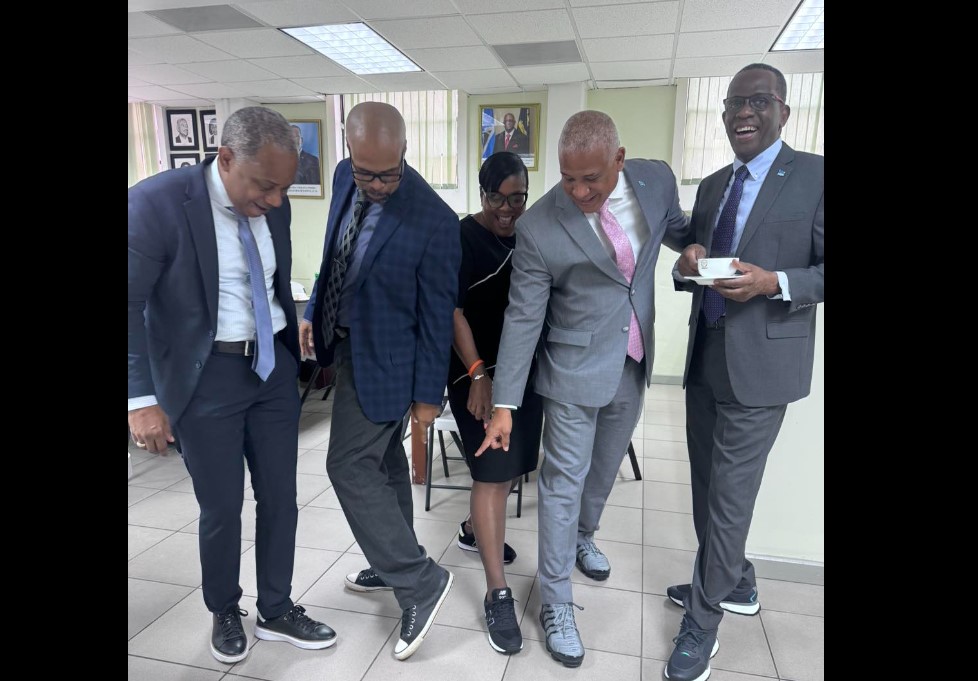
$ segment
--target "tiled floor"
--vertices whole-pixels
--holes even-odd
[[[507,540],[519,554],[507,572],[521,618],[525,648],[510,658],[494,652],[486,642],[481,603],[485,585],[478,554],[460,551],[454,544],[458,522],[467,515],[468,491],[432,490],[432,511],[424,512],[424,487],[415,486],[415,529],[427,552],[455,573],[456,582],[423,647],[405,663],[395,660],[391,651],[398,634],[400,613],[391,593],[355,594],[342,588],[344,576],[366,566],[324,471],[332,405],[314,393],[306,403],[300,427],[298,501],[300,507],[292,598],[338,631],[338,644],[324,651],[303,651],[284,643],[255,641],[254,501],[246,490],[242,544],[242,607],[249,612],[246,627],[252,648],[247,660],[230,667],[215,660],[209,652],[210,618],[202,602],[197,542],[197,508],[188,474],[178,454],[158,458],[132,447],[133,474],[128,485],[128,671],[130,681],[230,681],[238,677],[285,681],[383,681],[394,678],[433,681],[537,681],[570,679],[632,681],[661,679],[682,614],[664,595],[669,584],[689,581],[695,548],[683,427],[684,409],[680,387],[655,384],[647,394],[643,416],[633,439],[645,480],[635,481],[626,457],[596,539],[612,563],[612,576],[605,582],[593,582],[575,570],[575,601],[586,609],[575,614],[587,652],[582,668],[573,671],[552,660],[545,650],[537,617],[540,606],[536,575],[537,512],[535,483],[526,486],[522,518],[515,518],[515,496],[510,500]],[[747,681],[763,679],[819,680],[824,678],[824,587],[763,579],[758,582],[763,611],[757,617],[726,616],[720,628],[720,651],[713,661],[711,681]],[[451,463],[452,479],[467,480],[464,463]]]

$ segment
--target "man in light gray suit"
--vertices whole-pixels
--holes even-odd
[[[724,611],[750,615],[759,612],[754,568],[745,556],[746,540],[766,461],[778,434],[788,404],[809,395],[814,360],[816,304],[824,300],[824,157],[795,151],[779,139],[790,112],[784,75],[766,64],[752,64],[739,71],[729,85],[722,116],[736,161],[701,181],[691,219],[697,242],[686,248],[678,261],[677,287],[694,291],[685,377],[688,445],[692,484],[694,523],[699,545],[691,584],[669,586],[668,596],[686,610],[665,675],[675,681],[698,681],[710,675],[710,659],[718,650],[717,633]],[[715,282],[709,289],[684,282],[685,277],[699,275],[698,259],[709,256],[737,256],[734,265],[744,276]]]
[[[584,650],[574,619],[570,576],[575,564],[588,576],[601,581],[610,575],[610,563],[592,539],[639,417],[645,387],[650,383],[654,343],[654,268],[662,242],[678,252],[692,241],[692,233],[680,207],[675,177],[665,162],[625,158],[613,120],[599,111],[582,111],[569,118],[560,135],[558,153],[562,180],[518,219],[510,294],[496,369],[493,401],[496,408],[481,449],[507,447],[512,425],[511,410],[519,407],[534,350],[543,331],[543,341],[534,388],[544,399],[544,457],[539,476],[539,563],[542,603],[540,619],[551,656],[571,668],[583,662]]]

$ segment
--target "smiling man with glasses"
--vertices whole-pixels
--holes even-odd
[[[340,162],[335,171],[321,272],[300,328],[301,347],[324,367],[335,363],[336,376],[327,472],[355,538],[370,567],[346,577],[346,587],[357,592],[392,590],[402,612],[400,633],[393,655],[401,661],[414,654],[425,638],[452,585],[453,574],[436,564],[418,543],[413,527],[412,493],[407,459],[402,443],[402,419],[409,410],[415,423],[425,430],[440,412],[451,347],[461,251],[458,218],[422,177],[404,161],[407,142],[403,117],[393,106],[377,102],[364,102],[352,108],[345,123],[350,158]]]

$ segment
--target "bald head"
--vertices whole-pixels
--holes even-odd
[[[404,169],[404,157],[406,150],[406,130],[403,118],[397,109],[388,104],[379,102],[363,102],[352,108],[347,116],[345,128],[354,181],[359,189],[363,191],[372,203],[383,203],[398,189]]]
[[[403,118],[397,109],[386,103],[369,101],[358,104],[351,109],[347,117],[345,127],[348,142],[351,146],[370,139],[374,144],[393,145],[400,151],[406,140],[406,130]]]
[[[599,150],[606,151],[609,157],[615,155],[620,145],[619,137],[613,120],[605,113],[593,110],[585,110],[572,115],[567,121],[564,126],[558,142],[558,155],[589,153]]]

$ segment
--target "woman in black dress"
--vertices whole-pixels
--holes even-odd
[[[473,480],[470,504],[471,522],[460,523],[458,547],[479,552],[486,572],[487,592],[484,602],[489,640],[494,649],[508,655],[522,650],[522,638],[502,564],[515,560],[515,551],[504,543],[507,496],[521,476],[537,468],[543,416],[541,399],[532,389],[533,369],[520,408],[512,413],[514,422],[509,451],[489,449],[477,459],[474,455],[484,439],[484,425],[490,421],[492,406],[492,381],[509,293],[516,220],[526,209],[528,177],[524,162],[513,152],[499,152],[485,160],[479,174],[482,211],[461,220],[462,258],[459,279],[459,300],[454,316],[454,350],[450,363],[448,394]]]

